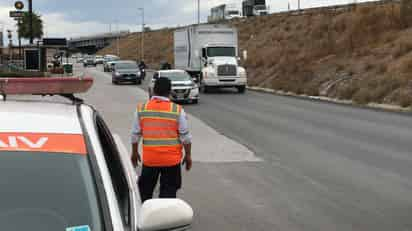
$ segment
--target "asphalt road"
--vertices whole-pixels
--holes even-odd
[[[201,96],[200,104],[183,106],[195,121],[196,131],[194,156],[202,155],[194,165],[193,171],[184,175],[184,188],[179,195],[190,203],[195,211],[194,230],[343,230],[412,230],[412,116],[390,113],[251,92],[241,95],[229,90]],[[112,86],[109,75],[90,67],[86,73],[95,77],[96,83],[91,92],[84,97],[100,110],[114,132],[119,133],[126,144],[136,101],[145,100],[145,94],[139,87],[131,85]],[[236,142],[238,150],[226,145],[222,148],[220,141],[225,143],[229,140]],[[245,150],[241,147],[248,147],[254,158],[245,158]],[[199,130],[204,127],[206,133],[199,135]],[[207,153],[211,154],[211,158],[206,158]],[[240,155],[237,159],[230,155]]]

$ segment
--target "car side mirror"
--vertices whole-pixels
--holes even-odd
[[[144,202],[140,210],[140,215],[138,219],[137,225],[139,231],[167,230],[172,230],[176,229],[183,230],[188,230],[192,223],[194,214],[192,207],[182,200],[178,199],[151,199]]]

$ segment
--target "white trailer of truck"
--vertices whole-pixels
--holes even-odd
[[[211,88],[232,87],[236,87],[240,93],[245,92],[247,81],[247,77],[245,69],[238,64],[239,59],[238,52],[238,33],[237,29],[226,25],[214,24],[210,25],[196,25],[176,30],[174,34],[174,46],[175,68],[185,70],[193,76],[198,78],[201,88],[205,93]]]

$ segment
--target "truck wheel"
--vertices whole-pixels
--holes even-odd
[[[237,89],[239,93],[245,93],[246,90],[246,86],[238,86]]]

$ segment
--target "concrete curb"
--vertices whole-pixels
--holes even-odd
[[[370,103],[366,105],[360,105],[355,103],[351,100],[342,100],[321,96],[317,96],[301,95],[290,92],[286,92],[272,89],[258,87],[248,86],[247,89],[253,91],[273,94],[283,96],[290,96],[303,99],[313,100],[332,103],[343,105],[349,105],[358,107],[362,108],[377,109],[387,111],[396,112],[411,113],[412,111],[412,107],[405,108],[400,106],[387,104]]]

